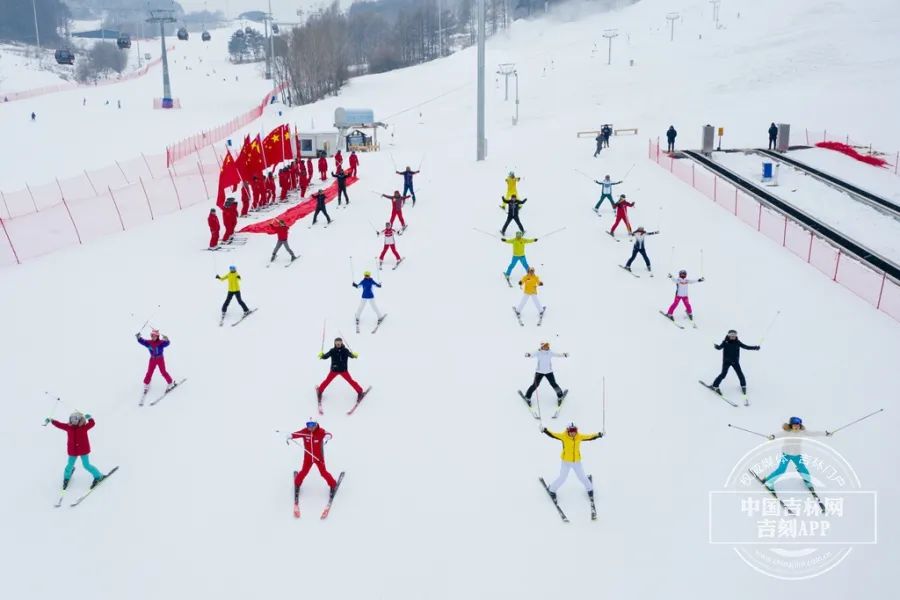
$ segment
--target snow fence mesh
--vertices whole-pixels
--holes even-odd
[[[754,198],[712,172],[687,159],[676,159],[660,148],[659,138],[648,142],[648,158],[686,183],[757,231],[803,260],[834,281],[840,284],[877,309],[900,322],[900,283],[883,272],[876,270],[854,258],[819,235],[783,214],[761,204]],[[806,136],[827,136],[824,132],[806,131]]]

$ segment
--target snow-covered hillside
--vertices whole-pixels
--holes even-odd
[[[676,124],[679,146],[697,147],[703,123],[726,126],[728,146],[759,146],[771,120],[818,126],[835,122],[890,143],[900,125],[883,117],[899,100],[900,48],[893,42],[900,12],[887,0],[721,3],[723,29],[714,30],[708,2],[646,0],[621,12],[522,23],[488,45],[488,65],[515,61],[520,75],[520,122],[514,127],[500,80],[488,85],[488,161],[474,163],[474,50],[418,67],[352,80],[341,96],[287,112],[271,106],[253,131],[287,120],[301,125],[329,123],[335,107],[371,106],[389,124],[380,153],[361,155],[360,181],[350,187],[350,208],[329,207],[334,225],[307,230],[307,218],[291,229],[291,246],[304,257],[290,269],[266,268],[274,238],[250,234],[248,244],[227,253],[205,253],[207,206],[197,206],[143,227],[0,271],[3,395],[0,449],[8,459],[6,492],[0,496],[0,561],[7,566],[4,587],[15,598],[252,598],[291,595],[392,599],[541,598],[562,594],[616,598],[893,598],[900,527],[889,511],[900,499],[900,482],[889,460],[898,453],[894,374],[900,350],[899,325],[646,160],[647,139]],[[887,411],[830,439],[879,498],[878,544],[858,546],[840,565],[817,579],[780,581],[749,568],[729,546],[708,544],[708,497],[758,439],[727,427],[728,423],[773,434],[790,415],[801,415],[811,429],[832,429],[882,406]],[[212,84],[197,61],[178,52],[172,82],[186,109],[164,114],[145,111],[157,89],[145,79],[98,91],[82,109],[80,92],[40,98],[38,123],[17,122],[3,106],[0,115],[30,150],[1,149],[2,178],[53,176],[158,146],[253,105],[267,85],[249,74]],[[539,389],[547,427],[557,431],[574,420],[585,433],[606,425],[606,437],[582,445],[583,460],[596,485],[597,522],[591,523],[584,493],[573,476],[558,496],[572,523],[562,524],[536,479],[557,473],[560,445],[544,436],[516,394],[533,378],[534,362],[522,356],[544,341],[571,357],[554,361],[559,382],[571,392],[558,420],[549,420],[550,389]],[[340,379],[327,390],[321,425],[335,436],[326,449],[329,469],[348,472],[328,521],[316,518],[328,492],[314,471],[303,486],[301,520],[291,517],[291,475],[303,455],[274,431],[300,428],[316,410],[313,388],[326,375],[327,362],[317,360],[324,322],[326,344],[340,334],[359,355],[350,372],[373,391],[349,418],[352,393]],[[382,247],[372,230],[390,214],[384,194],[402,185],[394,169],[421,166],[408,230],[396,243],[408,262],[379,274],[378,304],[390,316],[374,336],[369,312],[358,336],[352,322],[359,295],[350,285]],[[520,328],[510,308],[520,297],[502,278],[510,247],[477,231],[496,232],[505,219],[498,205],[509,169],[521,176],[522,220],[537,241],[527,256],[545,283],[540,295],[549,308],[540,329],[529,306]],[[54,404],[44,391],[63,397],[56,418],[76,408],[94,415],[91,461],[105,471],[118,464],[120,471],[79,507],[53,509],[65,461],[65,435],[41,424]],[[591,212],[600,188],[574,170],[625,180],[616,190],[636,202],[630,221],[661,232],[646,242],[657,276],[634,278],[617,266],[630,256],[630,244],[606,236],[612,214]],[[722,359],[712,346],[734,327],[748,345],[757,343],[780,310],[760,352],[742,355],[753,405],[734,409],[695,383],[716,375]],[[148,316],[173,342],[166,355],[170,373],[189,380],[155,407],[137,408],[147,353],[132,336]],[[678,330],[656,313],[671,303],[673,287],[663,275],[681,268],[706,280],[690,290],[699,329]],[[216,326],[226,287],[212,277],[236,264],[246,302],[260,311],[235,328]],[[638,137],[613,137],[610,149],[593,159],[593,140],[574,135],[604,123],[640,128]],[[609,68],[600,31],[620,27]],[[87,489],[90,477],[78,466],[69,498]],[[673,9],[683,14],[670,44],[664,16]],[[41,151],[55,143],[65,158],[50,168]],[[123,98],[122,112],[99,105],[104,98]],[[202,67],[225,59],[211,47]],[[733,373],[723,389],[739,398]],[[600,398],[606,378],[606,415]]]

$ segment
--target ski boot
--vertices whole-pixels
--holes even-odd
[[[630,272],[631,272],[631,267],[629,266],[623,266],[624,269]]]
[[[144,384],[143,389],[143,394],[145,395],[149,392],[150,386],[149,384]]]
[[[556,492],[554,492],[548,489],[548,492],[552,500],[556,501],[557,497],[557,496]]]
[[[270,259],[270,263],[273,262],[274,262],[275,258],[276,258],[274,254],[273,254]]]
[[[589,498],[593,499],[594,497],[594,490],[589,490],[587,493],[589,497]]]
[[[70,478],[64,478],[62,489],[65,490],[66,490],[70,482]]]
[[[168,392],[175,388],[177,384],[176,383],[174,380],[168,384],[165,391]]]
[[[379,260],[378,269],[381,270],[382,270],[383,265],[383,261],[381,260]]]
[[[747,393],[747,387],[745,386],[741,386],[742,394],[746,395]]]
[[[106,478],[105,474],[100,476],[101,477],[94,478],[94,479],[90,487],[90,490],[94,488]]]
[[[711,386],[710,389],[714,392],[721,396],[722,394],[719,387],[717,386]]]
[[[692,321],[693,321],[693,317],[692,313],[688,313],[687,315],[689,320]]]

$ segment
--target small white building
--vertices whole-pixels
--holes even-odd
[[[328,131],[297,131],[297,143],[299,150],[300,157],[305,158],[317,158],[322,151],[326,156],[331,156],[339,149],[338,140],[338,133],[335,129]]]

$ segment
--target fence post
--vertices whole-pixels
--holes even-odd
[[[692,187],[696,189],[695,178],[695,163],[692,163]]]
[[[124,171],[118,161],[114,161],[117,166],[122,174],[124,179],[125,179],[126,184],[130,183]]]
[[[201,180],[203,183],[206,195],[206,199],[209,200],[210,198],[210,194],[203,173],[202,165],[197,165],[200,169],[200,176]]]
[[[145,165],[147,168],[148,173],[151,178],[153,177],[152,169],[150,167],[149,162],[148,162],[144,153],[141,153],[141,156],[144,161]],[[167,150],[168,152],[168,147]]]
[[[876,309],[880,309],[880,305],[882,300],[886,279],[886,273],[883,273],[883,277],[878,299],[876,305]]]
[[[78,240],[79,244],[83,244],[79,231],[75,222],[72,214],[64,197],[63,196],[62,201],[69,215]]]
[[[29,185],[28,185],[26,181],[26,188],[32,200],[35,211],[35,212],[39,212],[39,210],[37,207],[35,199]]]
[[[734,215],[737,216],[738,212],[738,194],[739,192],[737,188],[735,188],[734,210]]]
[[[182,203],[181,205],[180,195],[178,191],[177,186],[174,181],[174,177],[171,170],[170,169],[169,175],[170,173],[170,179],[176,194],[176,197],[179,208],[179,210],[183,210]]]
[[[0,199],[2,199],[3,204],[6,211],[6,214],[7,218],[11,218],[11,214],[9,210],[8,205],[5,199],[5,197],[1,189],[0,192]]]
[[[22,264],[13,245],[6,229],[5,224],[2,218],[0,218],[0,226],[2,228],[10,246],[11,251],[12,251],[17,264]]]
[[[715,203],[717,200],[717,186],[718,176],[714,174],[713,173],[714,181],[713,199]]]
[[[842,253],[840,249],[839,248],[835,268],[833,279],[836,283],[836,277],[837,277],[840,260]]]
[[[125,231],[125,227],[120,210],[118,206],[111,187],[108,186],[108,190],[111,198],[115,207],[120,221],[120,225],[122,226],[122,230]]]
[[[86,170],[83,171],[87,179],[93,190],[95,195],[99,195],[93,183]]]
[[[784,226],[783,243],[783,247],[786,246],[786,235],[788,220],[786,216],[784,218]]]
[[[142,186],[142,188],[145,194],[145,198],[147,202],[149,211],[151,216],[151,220],[155,220],[155,217],[153,212],[151,203],[150,203],[148,194],[147,193],[146,188],[143,182],[142,178],[139,177],[139,180]]]
[[[805,133],[806,145],[808,146],[810,145],[809,138],[809,130],[807,129],[805,129]]]
[[[759,210],[758,217],[757,231],[761,231],[761,222],[762,204],[758,203]]]

